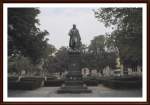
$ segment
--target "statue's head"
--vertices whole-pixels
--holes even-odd
[[[76,25],[74,23],[73,26],[74,30],[76,27]]]

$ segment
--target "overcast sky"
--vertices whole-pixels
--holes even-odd
[[[47,37],[49,38],[49,43],[54,45],[57,49],[61,47],[62,46],[68,46],[69,42],[69,38],[68,33],[70,29],[71,29],[73,24],[76,24],[80,34],[82,43],[88,45],[90,44],[90,41],[95,37],[93,36],[102,35],[111,31],[111,29],[107,29],[105,28],[103,23],[101,23],[94,17],[94,13],[92,10],[97,8],[40,8],[41,13],[38,16],[41,25],[40,26],[41,29],[45,29],[51,34]]]

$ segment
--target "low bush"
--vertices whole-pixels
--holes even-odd
[[[105,78],[101,78],[101,81],[103,85],[116,89],[129,89],[138,88],[142,88],[142,78],[140,77],[127,76],[123,76],[121,77],[115,77]]]
[[[57,79],[53,80],[45,80],[44,85],[45,86],[61,86],[64,82],[65,81],[60,79]]]
[[[12,89],[23,90],[31,90],[36,89],[40,87],[41,87],[42,83],[44,80],[44,78],[32,77],[24,77],[19,80],[21,81],[16,80],[12,81],[8,81],[8,89]]]

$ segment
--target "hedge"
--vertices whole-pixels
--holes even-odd
[[[40,87],[41,87],[42,83],[43,81],[44,83],[44,78],[34,77],[24,77],[19,80],[21,81],[16,80],[12,80],[8,79],[8,89],[12,89],[23,90],[31,90],[36,89]]]
[[[129,89],[138,88],[142,88],[142,78],[140,77],[136,77],[124,76],[122,77],[115,77],[105,78],[101,78],[101,83],[106,86],[116,89]]]

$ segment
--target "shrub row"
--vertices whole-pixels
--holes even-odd
[[[48,78],[44,81],[44,78],[34,77],[25,77],[20,79],[20,80],[19,82],[17,77],[9,77],[8,80],[8,89],[27,90],[31,90],[41,87],[42,83],[44,82],[44,84],[42,85],[47,86],[61,86],[64,82],[64,80],[58,79],[56,79]],[[89,86],[96,86],[98,85],[98,81],[93,79],[92,80],[88,79],[84,80],[84,83]]]
[[[129,89],[138,88],[142,88],[142,78],[138,77],[130,77],[126,76],[128,77],[117,77],[105,78],[101,79],[101,83],[106,86],[116,89]]]
[[[17,80],[14,80],[8,79],[8,89],[12,89],[23,90],[31,90],[36,89],[40,87],[41,87],[42,83],[44,82],[44,78],[40,78],[30,77],[24,77],[26,78],[21,78],[19,82],[18,78]]]
[[[58,79],[47,78],[44,82],[44,78],[38,77],[25,77],[20,79],[20,81],[18,81],[18,77],[9,77],[8,80],[8,89],[19,89],[30,90],[38,88],[42,86],[42,82],[44,86],[61,86],[64,82],[64,80]],[[106,86],[113,88],[118,88],[116,89],[122,88],[120,89],[125,88],[141,88],[142,86],[142,78],[140,77],[134,77],[124,76],[122,77],[113,77],[99,78],[98,80],[96,79],[84,79],[84,83],[89,86],[96,86],[100,83],[101,83]]]

